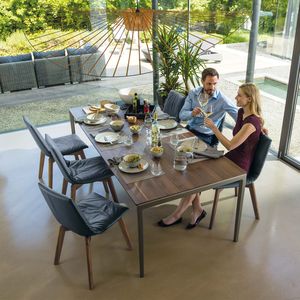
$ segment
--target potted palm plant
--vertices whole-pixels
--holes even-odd
[[[191,88],[199,85],[202,70],[205,68],[205,62],[201,59],[200,54],[201,49],[199,44],[195,44],[189,43],[186,37],[177,31],[176,27],[169,27],[163,26],[158,29],[157,38],[154,42],[154,46],[158,52],[160,60],[159,63],[159,69],[162,79],[160,83],[159,94],[164,100],[172,89],[187,95]]]

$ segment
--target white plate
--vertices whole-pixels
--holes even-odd
[[[101,132],[95,136],[95,141],[100,143],[104,143],[106,144],[116,142],[120,137],[118,133],[114,132]]]
[[[103,117],[102,117],[96,121],[92,119],[94,118],[93,117],[89,115],[88,115],[86,119],[84,121],[85,124],[88,125],[97,125],[104,124],[107,120],[107,118]]]
[[[128,165],[123,161],[118,165],[119,169],[123,172],[132,174],[142,172],[148,168],[149,164],[145,159],[141,159],[140,164],[142,164],[143,168],[141,168],[141,169],[137,167],[133,168],[128,167]]]
[[[119,106],[115,104],[110,103],[106,103],[105,105],[104,103],[104,108],[109,111],[112,112],[116,112],[116,113],[120,110],[120,106]]]
[[[156,123],[158,123],[158,127],[162,130],[168,130],[176,128],[178,124],[175,120],[171,119],[167,119],[165,120],[160,120]]]

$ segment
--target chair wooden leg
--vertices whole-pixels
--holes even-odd
[[[79,154],[77,152],[75,155],[74,153],[75,160],[79,160]]]
[[[215,192],[214,200],[212,209],[210,222],[209,227],[209,229],[212,229],[215,217],[217,207],[219,198],[219,195],[222,190],[223,189],[216,189]]]
[[[83,150],[82,149],[79,153],[81,157],[81,159],[86,159],[86,158],[85,154]]]
[[[108,186],[107,181],[103,181],[103,186],[106,193],[109,194],[109,190]]]
[[[239,196],[238,195],[238,187],[233,188],[235,189],[235,197]]]
[[[82,185],[75,184],[72,184],[71,189],[71,199],[75,201],[76,197],[76,193],[77,189]]]
[[[114,201],[115,202],[119,203],[119,202],[114,186],[113,182],[111,178],[109,178],[108,180],[107,178],[107,183],[111,192],[112,196],[112,197]]]
[[[129,236],[128,230],[126,224],[123,220],[124,219],[120,219],[118,222],[127,245],[128,249],[131,250],[133,249],[130,237]]]
[[[249,184],[248,186],[250,193],[253,207],[255,216],[255,217],[258,221],[260,218],[258,208],[256,195],[254,183]]]
[[[43,175],[44,164],[45,158],[45,152],[44,154],[41,150],[40,156],[39,169],[38,178],[41,179]]]
[[[68,182],[64,177],[63,181],[62,190],[62,194],[66,195],[67,192]]]
[[[92,290],[94,286],[93,283],[92,263],[91,252],[91,237],[85,237],[86,252],[87,260],[88,275],[89,283],[89,289]]]
[[[66,229],[62,226],[60,226],[56,249],[54,263],[54,265],[58,265],[60,261],[60,259],[63,243]]]
[[[53,167],[54,161],[53,159],[49,157],[48,162],[48,185],[51,189],[53,186]]]

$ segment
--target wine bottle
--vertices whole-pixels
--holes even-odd
[[[137,93],[134,94],[133,103],[133,113],[137,113],[138,111],[138,100],[139,102]]]
[[[153,116],[153,120],[151,128],[151,146],[154,147],[158,146],[160,141],[160,130],[158,126],[157,119],[157,112],[155,111]]]

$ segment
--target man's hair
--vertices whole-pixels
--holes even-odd
[[[216,69],[212,68],[207,68],[203,70],[202,73],[202,81],[205,81],[206,77],[209,76],[217,76],[217,78],[219,78],[219,74]]]

